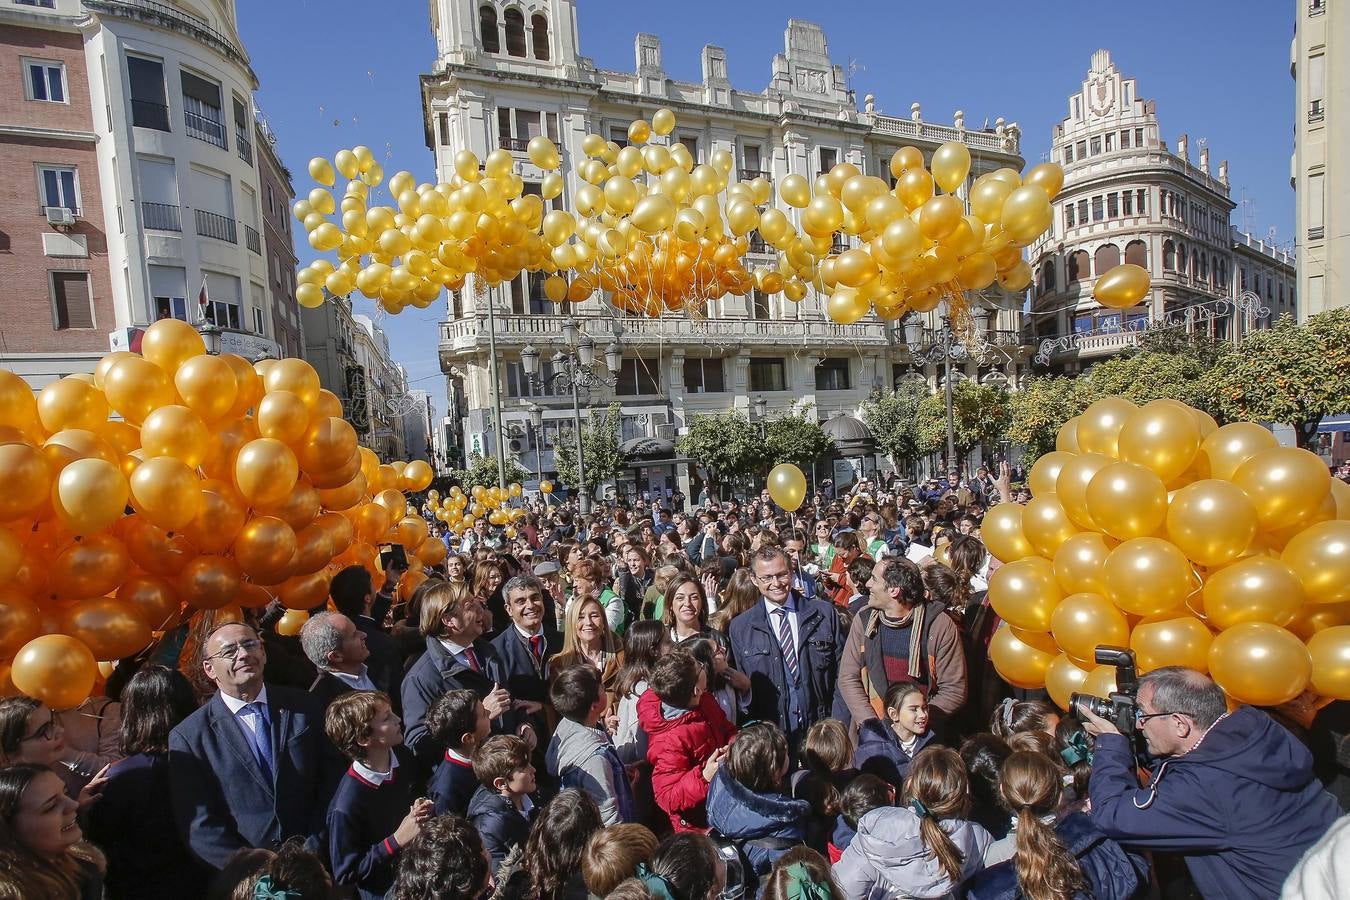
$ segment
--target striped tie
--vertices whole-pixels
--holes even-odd
[[[775,614],[778,618],[777,630],[779,643],[787,673],[794,683],[800,683],[800,676],[798,655],[793,638],[791,626],[788,617],[788,610],[786,606],[775,609]]]

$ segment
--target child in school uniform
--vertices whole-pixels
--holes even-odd
[[[340,696],[327,707],[325,729],[332,743],[353,761],[332,798],[327,815],[328,852],[336,885],[354,887],[362,900],[384,897],[393,885],[398,854],[419,833],[422,823],[432,815],[432,804],[426,799],[414,799],[412,755],[402,747],[403,736],[400,718],[393,713],[389,696],[382,692],[359,691]]]
[[[443,759],[437,765],[427,786],[427,796],[433,803],[436,816],[452,813],[462,816],[466,815],[470,802],[480,785],[473,766],[473,753],[490,735],[491,721],[485,707],[474,691],[466,689],[448,691],[431,709],[426,720],[428,733],[437,745],[446,747]]]
[[[491,858],[494,874],[511,849],[526,844],[535,809],[531,795],[536,789],[535,769],[530,760],[530,749],[524,740],[514,736],[496,735],[484,742],[474,754],[474,771],[480,784],[469,805],[468,818],[480,834]]]

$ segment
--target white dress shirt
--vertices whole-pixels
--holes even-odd
[[[245,707],[252,703],[267,705],[266,687],[264,686],[254,701],[247,701],[221,692],[220,697],[233,716],[256,737],[259,733],[258,714],[252,709],[246,714],[242,714]],[[270,722],[271,716],[269,706],[267,712]]]
[[[777,611],[785,605],[774,603],[764,596],[763,601],[770,626],[776,638],[779,628],[779,615]],[[794,647],[800,648],[799,618],[800,610],[791,610],[787,612],[787,617],[791,631]]]

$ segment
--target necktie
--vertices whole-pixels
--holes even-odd
[[[466,658],[468,662],[469,668],[476,672],[482,671],[477,656],[472,648],[466,648],[464,652]]]
[[[274,770],[270,723],[268,718],[265,704],[258,702],[246,704],[244,710],[252,716],[254,724],[253,729],[245,728],[246,733],[250,736],[254,751],[266,780],[270,782],[274,779]]]
[[[785,605],[775,610],[775,614],[778,618],[777,627],[777,635],[787,673],[794,683],[800,683],[799,661],[788,616],[789,611]]]
[[[544,636],[541,634],[531,636],[529,640],[532,653],[536,661],[541,661],[544,650]]]

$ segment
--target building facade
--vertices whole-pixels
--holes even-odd
[[[899,147],[911,143],[929,154],[944,141],[959,139],[971,146],[973,177],[1002,166],[1021,167],[1016,124],[968,130],[959,111],[951,126],[925,122],[917,102],[906,119],[880,115],[870,95],[860,111],[842,68],[831,60],[821,28],[796,19],[787,23],[784,51],[771,60],[768,86],[759,92],[735,89],[728,80],[726,51],[712,45],[701,48],[701,82],[687,83],[668,78],[658,36],[638,34],[633,72],[603,71],[581,53],[573,0],[516,3],[437,0],[430,6],[439,59],[422,81],[425,132],[441,181],[453,178],[453,157],[464,148],[482,156],[500,147],[511,152],[530,192],[543,177],[524,154],[530,137],[543,134],[558,143],[570,189],[580,184],[573,167],[588,132],[624,144],[629,121],[669,106],[679,121],[669,140],[683,142],[699,163],[721,149],[734,155],[737,179],[764,177],[775,183],[792,172],[812,178],[845,160],[890,182],[889,159]],[[800,303],[755,292],[713,300],[706,317],[621,318],[600,295],[567,309],[602,351],[614,340],[624,356],[614,384],[582,393],[580,406],[601,409],[614,399],[621,403],[621,440],[656,438],[670,444],[695,414],[738,410],[749,415],[760,398],[777,414],[796,408],[817,417],[857,416],[860,402],[910,370],[903,326],[869,316],[854,326],[838,326],[823,316],[824,297],[810,295]],[[440,336],[440,365],[449,378],[448,409],[458,421],[466,454],[494,452],[499,443],[520,446],[519,461],[530,472],[554,473],[553,447],[571,429],[572,397],[547,381],[567,316],[544,297],[541,276],[525,275],[498,290],[472,283],[451,296]],[[1003,307],[980,319],[990,332],[1016,344],[1022,299],[995,292]],[[637,490],[671,490],[673,466],[644,465],[633,473]],[[989,368],[1014,385],[1027,360],[1014,347]],[[526,379],[519,352],[529,345],[541,353],[544,384]],[[492,305],[498,368],[495,386],[489,360],[488,304]],[[775,250],[752,239],[751,263],[772,264]],[[530,427],[528,406],[535,402],[545,410],[542,435]],[[493,390],[501,397],[502,423],[493,417]],[[968,378],[990,374],[972,363]],[[920,373],[935,384],[936,367]]]
[[[355,324],[353,345],[356,368],[364,379],[364,385],[358,381],[351,386],[353,397],[364,395],[369,424],[363,442],[385,461],[408,459],[404,417],[410,411],[413,401],[408,392],[406,371],[392,359],[387,335],[372,318],[363,314],[356,314],[351,317]]]
[[[172,316],[207,326],[212,348],[257,358],[280,355],[263,246],[259,170],[252,95],[258,84],[238,35],[234,0],[195,0],[191,3],[141,0],[0,0],[0,136],[0,157],[10,164],[0,224],[10,249],[0,260],[0,275],[10,287],[6,364],[36,385],[72,372],[91,370],[100,353],[136,346],[140,331],[156,319]]]
[[[296,274],[298,262],[293,243],[291,206],[294,190],[289,170],[281,161],[276,151],[276,139],[264,117],[259,113],[254,124],[255,146],[258,152],[261,212],[263,223],[263,250],[267,273],[265,289],[268,295],[273,332],[283,357],[304,357],[304,344],[299,305],[295,298]]]
[[[1296,195],[1296,217],[1298,256],[1298,286],[1300,319],[1350,303],[1350,283],[1345,272],[1350,263],[1350,167],[1345,152],[1350,143],[1350,66],[1344,56],[1350,46],[1350,8],[1331,0],[1294,0],[1296,30],[1291,46],[1291,74],[1296,81],[1295,143],[1290,176]]]
[[[1069,114],[1052,132],[1051,158],[1065,168],[1065,184],[1053,203],[1055,215],[1051,229],[1029,247],[1034,277],[1027,335],[1038,347],[1037,363],[1072,373],[1137,345],[1144,328],[1164,320],[1220,340],[1239,340],[1249,329],[1272,323],[1278,314],[1296,308],[1292,256],[1241,233],[1229,223],[1233,208],[1226,160],[1212,169],[1209,150],[1201,141],[1193,164],[1191,140],[1182,133],[1173,152],[1161,136],[1155,102],[1139,96],[1135,79],[1122,76],[1106,50],[1097,50],[1080,90],[1069,97]],[[1125,311],[1101,307],[1091,297],[1094,280],[1121,263],[1138,264],[1149,271],[1152,283],[1149,295],[1138,305]]]

